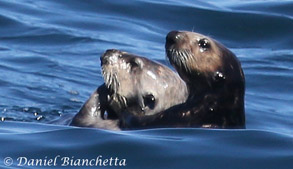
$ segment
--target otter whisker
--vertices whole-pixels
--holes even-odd
[[[115,92],[119,91],[118,90],[118,85],[117,74],[113,74],[112,81],[113,87],[112,88],[114,89],[111,89]]]
[[[190,69],[188,65],[187,65],[189,58],[188,60],[188,56],[185,51],[180,51],[180,55],[181,53],[180,57],[181,55],[180,59],[182,63],[182,65],[183,65],[185,70],[188,72],[190,72]]]
[[[115,75],[111,74],[111,79],[110,84],[112,91],[116,92],[114,91],[116,91],[115,88],[116,90],[116,85],[115,81],[114,76]]]
[[[184,50],[168,49],[170,50],[166,50],[167,55],[169,58],[170,63],[172,64],[172,63],[176,65],[177,68],[178,66],[178,68],[186,70],[188,72],[190,72],[191,71],[189,65],[188,67],[189,60],[193,57],[191,57],[192,55],[190,51],[188,50]]]
[[[107,86],[109,89],[110,87],[112,82],[112,78],[110,77],[112,77],[112,73],[109,73],[106,80]]]
[[[102,68],[102,72],[104,79],[106,87],[115,93],[118,91],[119,84],[117,78],[117,74],[112,72],[105,73],[107,72],[103,69],[105,68]]]

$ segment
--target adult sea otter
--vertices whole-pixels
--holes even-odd
[[[189,92],[189,96],[186,102],[172,107],[168,109],[150,116],[138,116],[126,110],[119,114],[123,122],[124,128],[132,129],[139,128],[170,127],[192,127],[215,128],[245,128],[245,111],[244,107],[245,81],[244,75],[240,63],[236,57],[231,51],[215,40],[211,38],[195,32],[177,31],[171,31],[166,37],[166,42],[165,46],[166,54],[171,64],[176,69],[180,76],[186,83]]]

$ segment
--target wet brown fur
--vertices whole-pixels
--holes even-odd
[[[165,127],[193,127],[216,128],[245,128],[245,112],[244,108],[245,78],[240,63],[234,54],[220,43],[206,36],[192,32],[187,32],[171,31],[166,38],[166,54],[172,66],[176,69],[180,76],[186,83],[189,90],[189,98],[186,102],[151,116],[137,117],[127,112],[123,112],[125,128],[142,128]],[[208,43],[208,48],[203,48],[199,45],[203,45],[203,40]]]

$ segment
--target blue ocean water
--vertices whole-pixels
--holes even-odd
[[[94,166],[102,168],[170,168],[191,169],[195,168],[206,169],[222,168],[229,169],[241,168],[250,169],[293,169],[293,27],[293,1],[231,0],[224,1],[214,0],[184,0],[180,1],[170,0],[159,1],[151,0],[96,1],[92,0],[72,0],[68,1],[50,0],[0,0],[0,120],[5,122],[0,122],[0,168],[43,168],[39,165],[31,166],[17,166],[20,158],[47,160],[57,158],[57,164],[45,168],[61,168],[61,157],[69,157],[74,160],[79,159],[95,159],[99,157],[105,160],[112,158],[126,159],[126,166]],[[167,65],[164,51],[165,35],[172,30],[183,30],[194,31],[213,37],[231,49],[240,59],[246,78],[246,97],[245,101],[247,125],[246,130],[169,129],[159,129],[117,132],[96,129],[78,128],[47,123],[63,116],[76,113],[95,88],[103,83],[100,67],[99,57],[106,49],[115,48],[147,57]],[[66,168],[74,168],[71,164]],[[8,166],[13,159],[13,165]]]

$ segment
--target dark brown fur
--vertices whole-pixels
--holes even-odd
[[[166,53],[170,62],[178,72],[181,77],[186,83],[189,90],[189,97],[186,102],[151,116],[138,117],[128,112],[123,112],[121,115],[124,122],[125,128],[142,128],[165,127],[193,127],[216,128],[245,128],[245,113],[244,106],[245,80],[243,72],[239,61],[233,53],[218,42],[210,38],[200,34],[192,32],[187,32],[171,31],[166,38]]]

